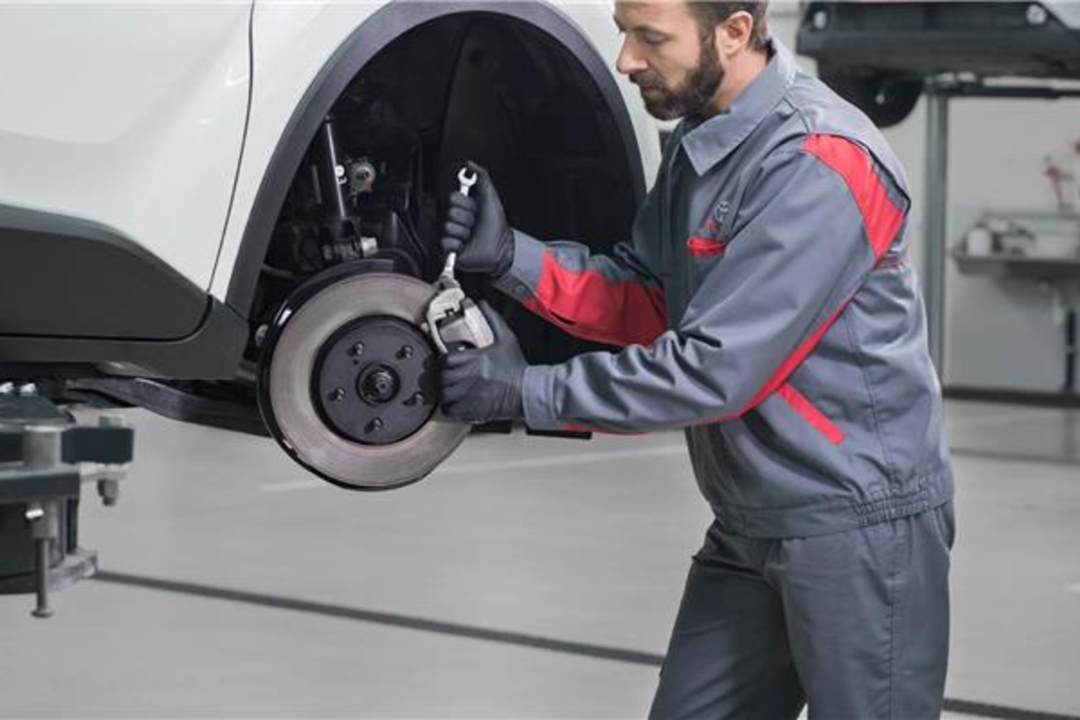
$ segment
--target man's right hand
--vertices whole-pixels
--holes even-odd
[[[466,196],[457,191],[450,194],[447,217],[444,223],[441,243],[444,253],[457,252],[458,256],[456,266],[463,271],[484,273],[494,280],[507,273],[512,263],[514,244],[512,231],[507,222],[500,199],[487,171],[471,161],[466,166],[477,175],[477,182],[472,188],[472,196]]]

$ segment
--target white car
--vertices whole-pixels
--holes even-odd
[[[628,237],[629,226],[659,160],[659,137],[635,90],[612,70],[620,41],[607,4],[526,2],[372,2],[56,3],[0,4],[0,234],[0,379],[35,382],[50,397],[141,405],[179,419],[274,435],[293,458],[335,483],[358,488],[394,487],[423,477],[450,453],[469,428],[441,418],[433,390],[434,347],[422,317],[442,264],[437,239],[442,207],[462,160],[472,159],[490,168],[514,224],[541,237],[587,238],[600,251]],[[533,362],[556,362],[585,346],[502,300]],[[489,291],[466,279],[466,291],[475,298]]]

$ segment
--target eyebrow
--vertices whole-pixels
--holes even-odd
[[[622,33],[633,32],[638,33],[649,32],[664,35],[665,33],[661,30],[648,24],[636,25],[629,29],[623,26],[617,17],[613,16],[613,20],[618,30]]]

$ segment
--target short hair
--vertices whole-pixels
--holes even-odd
[[[766,15],[768,2],[764,0],[745,2],[727,2],[716,0],[689,0],[690,11],[696,20],[703,36],[707,36],[720,24],[737,12],[744,11],[750,14],[754,21],[749,44],[752,50],[764,53],[768,51],[769,43]]]

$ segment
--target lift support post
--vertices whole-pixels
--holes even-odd
[[[35,393],[32,384],[17,389],[7,383],[0,390],[0,594],[36,594],[35,617],[50,617],[49,592],[95,574],[97,567],[97,553],[78,546],[78,512],[82,484],[94,483],[105,506],[115,505],[119,494],[119,485],[133,456],[133,430],[117,415],[102,415],[97,426],[79,425],[71,415]]]

